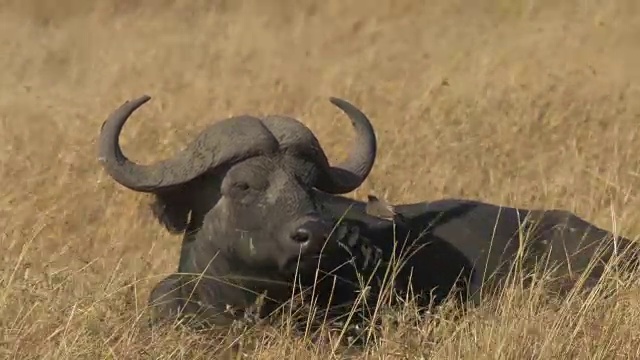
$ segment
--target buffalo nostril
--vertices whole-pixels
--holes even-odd
[[[308,229],[304,228],[300,228],[296,230],[291,234],[291,239],[296,242],[299,243],[305,243],[309,241],[311,239],[312,235],[310,231]]]

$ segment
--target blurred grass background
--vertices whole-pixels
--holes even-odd
[[[369,191],[396,203],[462,197],[514,206],[566,208],[601,226],[634,238],[640,231],[638,216],[640,92],[640,5],[637,1],[409,0],[382,1],[238,0],[234,1],[112,0],[0,0],[0,189],[0,219],[3,269],[0,278],[0,354],[9,358],[211,358],[208,339],[184,333],[165,335],[148,334],[143,309],[151,285],[177,266],[180,237],[169,235],[149,217],[146,198],[119,187],[104,174],[96,159],[96,139],[104,117],[124,100],[148,93],[153,100],[135,114],[123,133],[123,147],[130,157],[142,162],[162,159],[186,144],[205,124],[230,115],[280,113],[295,116],[313,129],[334,162],[343,157],[352,137],[349,121],[327,101],[329,96],[343,97],[357,105],[371,118],[379,138],[379,155],[369,179],[351,195],[362,200]],[[637,358],[640,354],[640,295],[632,292],[613,301],[602,298],[551,308],[519,292],[504,302],[488,304],[464,320],[406,324],[390,330],[378,344],[359,356],[373,358],[519,359],[528,358]],[[254,358],[325,358],[334,356],[330,347],[306,343],[274,329],[241,338],[244,356]]]

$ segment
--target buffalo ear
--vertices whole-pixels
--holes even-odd
[[[186,199],[170,194],[154,194],[154,201],[149,205],[155,218],[171,233],[176,234],[182,233],[187,229],[191,207]]]

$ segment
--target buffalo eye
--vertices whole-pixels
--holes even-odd
[[[241,191],[246,191],[250,189],[250,185],[247,182],[241,181],[234,183],[233,187],[238,190]]]

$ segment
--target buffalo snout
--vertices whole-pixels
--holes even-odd
[[[285,272],[292,271],[301,267],[306,269],[309,266],[313,265],[313,260],[321,252],[324,245],[330,235],[333,228],[332,224],[322,219],[318,216],[305,216],[304,218],[292,223],[287,234],[284,239],[285,243],[286,254],[282,254],[280,266]],[[302,264],[297,262],[302,260]]]
[[[313,232],[309,229],[306,227],[299,227],[293,231],[290,237],[293,242],[301,244],[307,244],[313,237]]]
[[[322,245],[330,233],[332,229],[331,225],[326,222],[319,219],[312,219],[303,221],[296,226],[294,228],[290,235],[290,239],[295,243],[305,248],[312,247],[316,247],[313,245]]]

